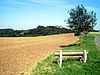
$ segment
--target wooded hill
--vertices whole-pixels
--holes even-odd
[[[43,26],[39,26],[36,28],[25,30],[20,30],[6,29],[0,29],[0,37],[20,37],[18,36],[22,37],[23,35],[23,37],[26,36],[40,36],[51,35],[56,34],[69,33],[74,32],[72,30],[62,27],[53,26],[49,26],[45,27]]]

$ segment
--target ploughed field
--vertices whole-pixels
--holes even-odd
[[[53,35],[47,36],[31,37],[0,37],[0,75],[18,75],[22,72],[25,71],[25,72],[30,70],[31,68],[35,66],[38,61],[46,56],[51,53],[55,51],[56,50],[62,49],[61,48],[61,46],[63,46],[71,44],[75,42],[76,40],[76,38],[73,33],[69,34],[65,34]]]

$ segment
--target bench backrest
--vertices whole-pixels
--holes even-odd
[[[84,54],[85,50],[63,50],[62,52],[62,56],[82,56]],[[55,51],[55,56],[60,56],[60,51]],[[87,51],[86,53],[88,53]]]

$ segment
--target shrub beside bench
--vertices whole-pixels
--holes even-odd
[[[55,51],[55,58],[61,68],[62,60],[65,58],[79,58],[81,62],[84,62],[85,63],[87,59],[87,53],[89,53],[85,50],[61,50],[59,51]]]

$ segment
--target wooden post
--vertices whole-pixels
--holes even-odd
[[[86,62],[87,58],[87,53],[85,49],[84,51],[84,64]]]
[[[61,67],[62,61],[62,50],[60,50],[60,62],[59,66]]]

